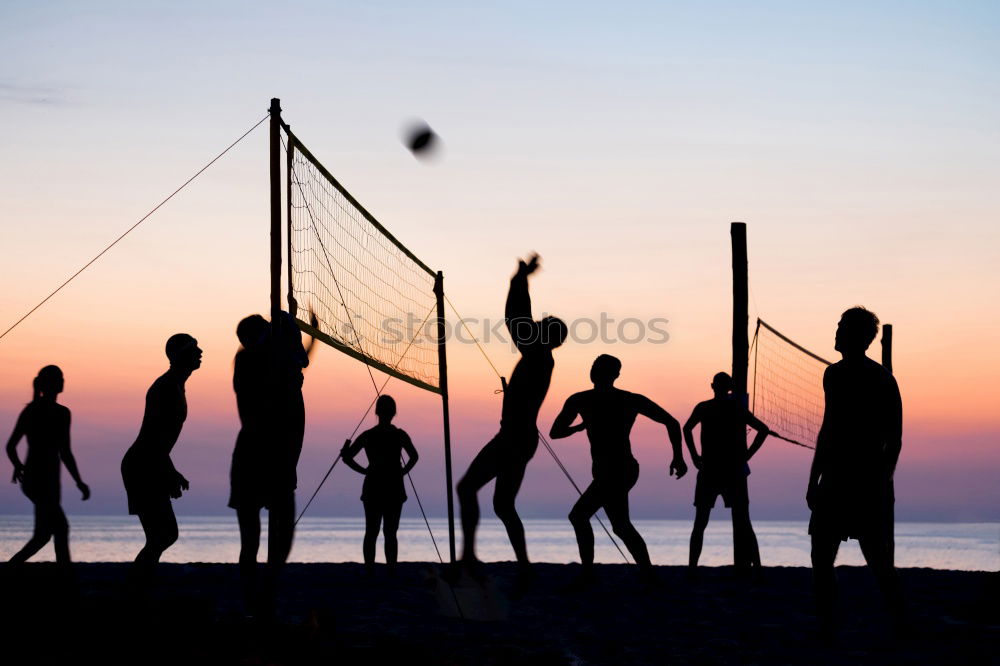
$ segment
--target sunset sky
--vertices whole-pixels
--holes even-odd
[[[444,271],[447,293],[465,317],[498,319],[517,257],[537,250],[544,267],[531,281],[535,308],[565,318],[668,319],[666,344],[568,344],[557,352],[554,379],[539,422],[544,432],[568,394],[587,388],[589,363],[602,352],[623,360],[620,387],[646,394],[683,421],[696,402],[710,397],[711,375],[730,366],[730,221],[748,223],[752,322],[758,315],[825,358],[837,359],[832,340],[840,311],[862,303],[895,327],[894,367],[904,402],[904,445],[897,475],[897,517],[904,520],[997,520],[1000,501],[1000,413],[997,409],[1000,230],[1000,7],[990,2],[831,3],[810,8],[794,2],[505,3],[503,9],[441,3],[70,3],[12,2],[0,7],[0,331],[10,324],[265,114],[270,97],[281,97],[285,120],[344,185],[426,264]],[[119,462],[138,431],[146,388],[167,367],[162,345],[172,332],[190,332],[205,350],[204,364],[188,383],[189,417],[173,458],[193,487],[175,506],[178,514],[226,514],[229,462],[238,426],[231,384],[236,322],[268,307],[268,174],[264,125],[0,343],[0,433],[6,439],[42,365],[57,363],[67,376],[62,402],[73,411],[73,449],[95,497],[84,505],[64,474],[64,505],[69,513],[124,513]],[[374,396],[364,365],[325,347],[306,374],[307,434],[300,470],[300,496],[310,494]],[[497,379],[474,345],[449,344],[456,479],[498,426]],[[632,441],[643,472],[633,495],[633,514],[648,518],[693,516],[694,476],[667,480],[667,445],[662,427],[639,422]],[[752,513],[761,518],[802,518],[810,453],[775,439],[753,460]],[[445,512],[439,398],[393,380],[386,390],[400,402],[397,424],[409,431],[422,456],[414,478],[432,514]],[[542,448],[528,470],[519,506],[525,516],[564,516],[575,494]],[[311,511],[316,515],[360,515],[360,476],[338,466]],[[419,163],[400,143],[401,128],[413,118],[424,118],[443,138],[444,151],[434,163]],[[589,479],[588,443],[581,434],[554,444],[579,482]],[[7,481],[0,485],[0,513],[28,513],[29,502]],[[501,372],[509,373],[517,357],[502,343],[487,348]]]

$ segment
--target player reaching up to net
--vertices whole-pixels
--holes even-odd
[[[271,321],[267,353],[268,357],[267,394],[270,400],[265,458],[268,468],[265,493],[269,514],[268,561],[266,584],[262,595],[260,613],[266,617],[273,614],[277,579],[289,556],[294,538],[295,520],[295,491],[297,487],[297,465],[303,444],[305,424],[305,410],[302,389],[304,378],[303,370],[308,366],[316,339],[311,337],[308,346],[303,346],[301,331],[289,312],[281,311],[277,322]],[[313,327],[317,324],[315,314],[309,313]]]
[[[468,568],[475,564],[475,535],[480,515],[477,492],[492,479],[496,479],[493,502],[496,515],[503,522],[520,567],[521,578],[531,577],[523,525],[514,506],[528,464],[538,446],[537,415],[549,387],[554,366],[553,350],[562,344],[568,332],[566,324],[560,319],[550,316],[538,321],[532,319],[528,277],[539,268],[539,257],[535,253],[527,262],[519,260],[517,271],[511,280],[505,311],[506,325],[521,356],[504,391],[500,429],[496,436],[478,453],[457,485],[463,534],[463,562]]]
[[[378,425],[362,433],[352,442],[347,439],[341,453],[344,463],[353,470],[365,476],[361,498],[364,505],[366,528],[363,543],[363,555],[369,577],[374,573],[376,543],[380,526],[383,530],[385,558],[391,575],[395,574],[398,550],[397,532],[403,503],[407,500],[403,479],[414,467],[419,456],[408,434],[391,423],[396,414],[396,404],[392,396],[382,395],[376,401],[375,412],[379,421]],[[354,458],[364,449],[368,463],[367,467],[360,466]],[[408,460],[403,466],[402,454],[405,450]]]
[[[594,555],[594,535],[589,521],[601,506],[605,509],[615,534],[621,538],[647,580],[653,579],[653,570],[645,542],[630,520],[628,494],[639,478],[639,465],[631,450],[630,433],[637,416],[641,414],[666,427],[673,453],[668,473],[681,479],[688,469],[683,459],[680,424],[675,418],[647,397],[616,388],[613,384],[620,374],[621,362],[616,357],[602,354],[593,363],[589,374],[595,388],[570,396],[553,423],[550,434],[553,439],[560,439],[586,429],[591,449],[593,480],[570,511],[569,518],[576,533],[583,569],[581,581],[592,579]],[[582,423],[573,425],[578,415]]]
[[[714,376],[711,386],[715,397],[697,404],[684,427],[684,434],[694,465],[698,470],[695,494],[696,517],[690,540],[688,575],[694,575],[701,554],[704,532],[717,498],[721,494],[725,505],[732,510],[734,548],[734,562],[738,571],[745,574],[752,568],[760,568],[759,550],[750,519],[747,479],[749,472],[748,461],[759,450],[769,433],[769,429],[732,395],[733,383],[728,373],[720,372]],[[695,445],[693,429],[701,424],[701,450],[700,455]],[[757,431],[749,450],[746,445],[747,425]]]
[[[896,621],[902,620],[902,602],[886,529],[891,520],[893,497],[892,479],[901,448],[902,410],[899,388],[891,373],[864,353],[877,335],[879,320],[873,313],[862,307],[853,307],[842,314],[835,336],[835,349],[841,353],[842,360],[829,366],[824,373],[825,410],[810,474],[806,500],[812,514],[809,526],[812,544],[812,562],[821,633],[828,639],[834,636],[834,610],[836,585],[834,565],[841,541],[856,538]]]

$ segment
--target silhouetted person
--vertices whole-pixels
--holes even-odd
[[[237,327],[237,336],[242,345],[234,360],[233,384],[241,426],[234,449],[230,474],[231,490],[228,505],[237,511],[241,542],[239,561],[245,606],[248,612],[254,612],[256,603],[256,571],[261,529],[260,511],[269,505],[270,472],[269,447],[272,430],[273,414],[271,388],[270,325],[261,315],[252,315],[241,320]]]
[[[652,567],[645,542],[630,520],[628,494],[639,478],[639,465],[631,450],[630,433],[636,418],[640,414],[666,426],[673,453],[668,474],[682,478],[688,469],[683,459],[680,425],[677,420],[647,397],[616,388],[613,384],[620,374],[621,362],[615,357],[605,354],[597,357],[590,370],[590,378],[594,385],[593,389],[574,394],[568,398],[553,424],[549,435],[554,439],[564,438],[586,429],[591,448],[593,480],[570,511],[569,519],[575,531],[583,567],[583,579],[592,577],[594,554],[594,534],[589,521],[601,506],[605,509],[615,534],[620,537],[647,579],[652,577]],[[582,423],[573,425],[578,415]]]
[[[266,455],[268,469],[267,506],[269,513],[268,558],[268,572],[262,608],[264,614],[272,614],[276,580],[291,551],[295,525],[295,490],[297,486],[297,466],[303,443],[305,424],[305,413],[302,389],[304,378],[303,371],[307,365],[316,340],[311,338],[308,348],[303,346],[301,331],[291,315],[283,310],[277,322],[272,322],[268,350],[269,384],[267,390],[270,402]],[[311,313],[313,325],[317,324],[315,316]]]
[[[500,429],[497,435],[478,453],[457,485],[463,533],[463,562],[470,566],[475,563],[475,534],[480,515],[477,492],[491,480],[496,479],[493,502],[495,513],[505,526],[523,576],[529,573],[529,564],[523,526],[515,508],[515,499],[521,485],[527,465],[535,453],[538,443],[537,416],[550,384],[554,363],[552,351],[563,343],[568,331],[564,321],[550,316],[538,321],[532,319],[527,277],[539,267],[539,255],[532,255],[528,262],[519,261],[517,271],[511,280],[505,311],[506,325],[521,356],[504,391]]]
[[[381,526],[383,532],[385,556],[390,572],[394,573],[398,554],[397,532],[403,503],[406,499],[403,477],[411,471],[419,457],[408,434],[391,423],[397,409],[394,399],[387,395],[381,395],[376,402],[375,412],[379,421],[378,425],[362,433],[353,442],[346,440],[341,455],[346,465],[365,476],[361,498],[365,509],[366,527],[363,545],[363,555],[369,575],[373,573],[377,538]],[[369,465],[365,468],[356,462],[355,456],[363,450]],[[408,456],[405,465],[401,462],[404,450]]]
[[[747,476],[749,472],[748,461],[759,450],[769,433],[767,426],[751,414],[732,393],[734,383],[727,373],[721,372],[714,375],[711,386],[715,397],[697,404],[684,427],[684,434],[694,465],[698,470],[695,494],[696,517],[690,540],[689,575],[695,572],[702,549],[704,532],[719,494],[732,513],[734,548],[734,565],[742,573],[761,566],[757,540],[750,521]],[[693,431],[700,424],[701,454],[696,448]],[[747,449],[747,425],[757,431],[751,446]]]
[[[138,516],[147,541],[136,557],[130,575],[130,593],[144,593],[147,589],[155,566],[163,553],[177,540],[178,530],[171,499],[177,499],[190,486],[187,480],[174,466],[169,455],[177,441],[187,416],[185,384],[192,372],[201,366],[202,351],[193,337],[181,332],[170,337],[165,345],[170,368],[153,382],[146,395],[144,415],[137,438],[123,457],[121,469],[128,500],[129,513]]]
[[[859,306],[843,312],[836,332],[835,349],[841,353],[842,360],[829,366],[824,373],[825,411],[809,478],[807,502],[812,514],[809,527],[812,543],[812,559],[816,597],[822,633],[829,639],[835,631],[834,612],[836,585],[834,565],[840,542],[855,537],[896,621],[902,620],[902,606],[899,586],[885,533],[887,520],[893,505],[892,479],[901,448],[902,424],[902,405],[896,380],[883,366],[868,358],[865,352],[877,334],[879,322],[873,313]]]
[[[35,523],[32,538],[8,560],[12,563],[26,562],[53,538],[57,563],[64,565],[71,563],[68,543],[69,525],[61,506],[60,463],[65,465],[85,500],[90,496],[90,489],[82,480],[70,447],[70,410],[56,402],[57,395],[65,388],[63,374],[56,365],[42,367],[33,382],[33,399],[21,412],[6,447],[7,454],[14,467],[12,482],[21,484],[22,491],[34,504]],[[16,448],[22,436],[27,438],[28,450],[24,465],[19,459]]]

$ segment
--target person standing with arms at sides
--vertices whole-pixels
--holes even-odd
[[[734,561],[737,571],[744,574],[761,566],[757,540],[750,520],[747,478],[749,471],[748,461],[760,448],[770,432],[767,426],[749,412],[732,393],[734,384],[728,373],[720,372],[714,376],[711,386],[715,397],[697,405],[684,426],[684,434],[694,466],[698,469],[695,494],[696,516],[690,542],[688,574],[694,576],[702,549],[704,531],[717,498],[721,494],[725,505],[732,510],[734,548]],[[749,449],[746,445],[747,426],[752,427],[757,433]],[[700,424],[701,454],[695,446],[693,429]]]
[[[869,568],[873,573],[897,624],[903,620],[902,599],[885,529],[894,503],[892,480],[901,449],[902,425],[902,407],[898,385],[890,372],[865,354],[878,332],[879,320],[873,313],[862,307],[853,307],[842,314],[835,336],[835,347],[843,359],[829,366],[824,373],[825,410],[810,474],[806,499],[812,514],[809,526],[811,538],[815,592],[822,637],[832,639],[835,634],[834,610],[836,591],[834,565],[841,541],[856,537]]]
[[[347,439],[342,450],[341,455],[346,465],[365,476],[361,498],[364,504],[366,527],[363,545],[363,554],[369,577],[374,573],[376,543],[380,526],[383,531],[385,556],[390,574],[394,576],[398,552],[397,532],[403,503],[406,499],[403,477],[410,472],[420,458],[407,433],[390,423],[396,414],[396,404],[393,398],[382,394],[376,401],[375,412],[379,422],[377,426],[365,431],[352,442]],[[363,449],[369,464],[365,468],[357,463],[355,458]],[[406,464],[402,464],[402,454],[405,450],[407,457]]]
[[[493,502],[495,513],[504,524],[519,565],[519,576],[523,582],[531,577],[523,526],[514,504],[528,464],[534,455],[538,444],[537,415],[549,387],[554,366],[553,350],[561,345],[568,333],[567,325],[558,318],[550,316],[538,321],[532,319],[528,277],[539,268],[539,257],[535,253],[527,262],[519,260],[517,270],[511,281],[505,309],[505,320],[513,342],[521,356],[504,391],[500,429],[497,435],[478,453],[457,485],[463,535],[463,562],[467,569],[475,567],[475,535],[480,515],[477,492],[490,481],[496,479]]]
[[[57,564],[67,565],[71,562],[68,543],[69,525],[60,503],[60,462],[65,465],[85,500],[90,498],[90,489],[82,480],[70,447],[70,410],[56,402],[57,395],[64,390],[64,377],[59,367],[50,365],[42,368],[33,382],[33,399],[21,412],[6,447],[7,454],[14,467],[12,482],[21,484],[22,491],[34,504],[35,522],[33,535],[25,545],[9,559],[10,563],[24,563],[53,539]],[[27,438],[28,450],[24,465],[19,459],[16,448],[22,436]]]
[[[136,557],[130,573],[130,592],[140,594],[147,592],[154,568],[164,551],[177,540],[178,528],[170,498],[177,499],[190,486],[187,480],[174,466],[169,455],[177,441],[187,415],[185,384],[192,372],[201,366],[202,351],[193,337],[179,332],[167,339],[166,352],[170,366],[166,372],[154,381],[147,392],[143,418],[137,438],[123,457],[121,471],[128,499],[129,514],[137,515],[144,530],[146,542]]]
[[[593,480],[570,511],[569,518],[575,530],[583,566],[581,581],[587,581],[593,577],[594,536],[590,520],[600,507],[605,509],[615,534],[624,542],[646,580],[654,580],[653,569],[645,542],[630,520],[628,494],[639,478],[639,465],[631,450],[630,433],[636,418],[640,414],[666,426],[674,456],[669,468],[669,474],[680,479],[688,471],[683,459],[680,424],[676,419],[647,397],[616,388],[613,384],[620,374],[621,362],[615,357],[603,354],[594,361],[589,375],[595,388],[571,395],[556,418],[549,434],[554,439],[566,437],[586,429],[591,448]],[[577,416],[582,419],[581,423],[572,425]]]

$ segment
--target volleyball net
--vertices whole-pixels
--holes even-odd
[[[319,340],[390,375],[434,392],[441,392],[437,336],[432,334],[437,320],[436,273],[424,264],[367,211],[291,132],[287,132],[288,307],[302,329]],[[316,317],[315,328],[309,321],[311,311]]]
[[[823,385],[823,375],[830,362],[795,342],[764,321],[758,319],[750,353],[750,367],[751,388],[750,403],[751,411],[772,430],[774,434],[792,443],[814,449],[823,419],[825,403]]]

